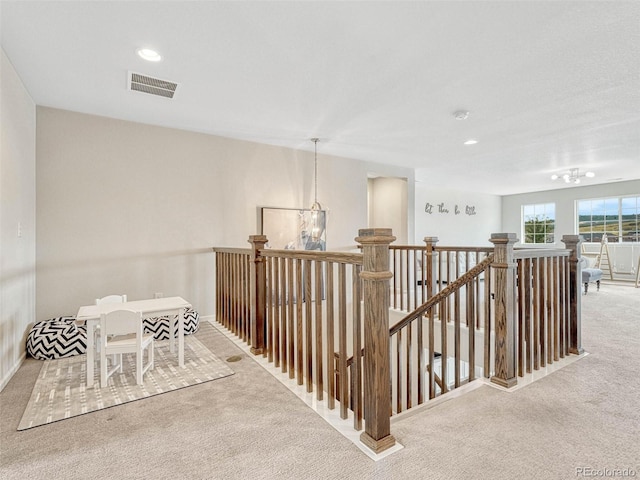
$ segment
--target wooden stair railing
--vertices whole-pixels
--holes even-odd
[[[493,253],[479,249],[474,261],[486,255],[477,265],[454,280],[447,277],[446,283],[433,281],[442,277],[436,259],[436,237],[425,237],[427,246],[414,251],[424,253],[426,271],[420,274],[427,300],[390,329],[389,325],[391,277],[389,246],[394,239],[390,229],[363,229],[356,240],[362,247],[362,254],[342,252],[278,251],[264,248],[266,237],[251,236],[252,249],[216,248],[216,320],[248,343],[253,353],[265,356],[323,400],[323,393],[327,393],[327,405],[332,410],[338,398],[342,418],[347,418],[347,409],[353,410],[354,430],[366,429],[361,435],[362,442],[376,453],[395,445],[390,429],[390,412],[405,410],[424,401],[424,376],[428,378],[428,394],[431,399],[476,378],[476,332],[484,331],[484,348],[477,350],[478,355],[484,355],[484,376],[505,387],[513,386],[530,360],[522,356],[523,343],[528,348],[544,338],[558,343],[559,349],[552,351],[548,342],[539,363],[570,353],[581,353],[579,256],[580,237],[564,235],[562,239],[567,248],[554,258],[550,252],[514,252],[515,234],[492,234]],[[531,313],[517,302],[526,299],[537,312],[546,312],[545,324],[529,330]],[[449,356],[456,360],[450,376],[446,370]],[[526,324],[529,338],[517,337]],[[484,293],[484,306],[480,308],[479,291]],[[440,367],[433,362],[440,353]],[[550,273],[550,281],[538,280]],[[468,355],[463,369],[463,354]]]

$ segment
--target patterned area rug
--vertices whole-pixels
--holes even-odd
[[[234,373],[223,361],[219,359],[192,335],[185,336],[184,368],[178,368],[176,355],[169,352],[169,340],[155,342],[155,368],[144,375],[144,385],[137,385],[135,378],[135,354],[124,355],[123,362],[125,366],[122,374],[116,373],[110,377],[108,386],[101,390],[98,364],[95,365],[94,388],[86,388],[86,354],[55,360],[45,360],[18,428],[19,431],[156,395],[229,376]]]

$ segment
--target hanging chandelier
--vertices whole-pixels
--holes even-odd
[[[322,208],[317,198],[317,183],[318,179],[317,166],[317,143],[320,138],[311,138],[311,141],[314,142],[314,202],[311,207],[311,237],[312,241],[318,241],[322,234],[322,222],[321,214]]]
[[[571,168],[569,171],[561,175],[553,174],[551,177],[552,180],[556,180],[562,178],[565,183],[571,183],[578,184],[582,181],[579,179],[585,177],[592,178],[596,175],[594,172],[588,171],[581,175],[578,168]]]

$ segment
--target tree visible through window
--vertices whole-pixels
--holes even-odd
[[[523,227],[523,235],[524,243],[535,244],[554,243],[555,217],[555,203],[548,203],[544,204],[523,205],[522,209]]]
[[[583,236],[586,242],[600,242],[605,232],[611,242],[635,242],[640,241],[640,196],[630,196],[599,199],[581,200],[577,201],[578,223],[578,234]]]

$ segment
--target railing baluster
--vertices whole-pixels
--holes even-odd
[[[280,363],[279,336],[279,327],[281,319],[281,313],[283,308],[284,298],[282,287],[282,282],[280,278],[281,270],[280,263],[285,260],[277,258],[273,258],[274,264],[274,291],[276,308],[272,326],[273,329],[272,334],[272,341],[273,359],[275,367],[279,367]]]
[[[567,317],[566,312],[566,302],[567,298],[566,291],[566,258],[561,258],[560,263],[560,279],[559,283],[560,311],[560,324],[559,328],[560,344],[560,354],[561,358],[564,358],[567,352],[566,345],[566,321]]]
[[[362,372],[362,362],[363,358],[362,353],[362,325],[361,302],[362,293],[360,276],[361,270],[361,265],[352,265],[352,294],[353,316],[353,351],[352,376],[352,383],[354,386],[352,394],[352,402],[354,414],[354,428],[357,430],[362,430],[363,412]]]
[[[518,330],[520,333],[518,336],[518,353],[517,362],[518,374],[520,377],[524,377],[526,348],[525,345],[525,310],[526,306],[524,301],[525,297],[525,259],[518,259],[517,262],[518,266],[517,271],[517,276],[518,280],[517,284],[518,290]]]
[[[312,299],[311,276],[311,268],[312,270],[311,260],[305,260],[303,273],[304,279],[304,291],[305,313],[305,358],[306,360],[304,373],[307,381],[306,384],[307,392],[313,392],[313,376],[312,333]]]
[[[303,327],[304,323],[303,316],[303,292],[302,269],[302,260],[296,259],[296,299],[296,343],[297,349],[296,354],[297,376],[297,385],[303,385],[304,380],[303,365]]]
[[[283,372],[288,370],[289,374],[289,378],[294,378],[295,364],[294,358],[295,354],[294,329],[294,304],[296,300],[294,295],[295,287],[295,282],[293,265],[294,260],[290,258],[286,259],[288,286],[288,303],[287,301],[288,308],[286,332],[283,336],[283,355],[285,359],[283,362]]]
[[[553,330],[554,336],[553,342],[554,346],[554,360],[558,362],[560,358],[559,351],[559,304],[559,278],[559,258],[554,256],[553,260],[553,310],[554,326]]]
[[[339,345],[339,381],[340,414],[341,418],[346,419],[348,415],[349,400],[347,366],[348,353],[347,348],[347,322],[346,299],[346,265],[341,263],[338,268],[338,297]]]
[[[413,310],[419,305],[418,300],[419,296],[418,295],[418,281],[417,277],[418,267],[418,252],[413,249],[413,279],[412,286],[414,294],[413,297],[414,302],[413,303]]]
[[[393,289],[392,293],[393,299],[393,308],[396,309],[398,308],[398,274],[397,276],[398,268],[398,264],[397,260],[398,250],[390,250],[390,254],[392,255],[393,261],[393,270],[394,274],[393,281]]]
[[[491,282],[491,270],[490,268],[484,271],[484,283],[485,281],[484,289],[485,291],[484,296],[485,300],[484,329],[484,378],[490,378],[491,374],[491,351],[492,319],[491,296],[491,291],[492,287]]]
[[[538,259],[538,266],[539,272],[538,276],[539,284],[539,316],[540,314],[539,323],[540,363],[541,368],[546,366],[546,324],[545,293],[546,276],[545,275],[545,258]]]
[[[403,310],[405,309],[405,305],[404,282],[404,278],[403,274],[404,270],[404,253],[403,249],[398,251],[399,255],[399,270],[398,274],[399,282],[400,309]]]
[[[468,344],[469,376],[468,381],[470,382],[475,379],[475,330],[474,325],[475,301],[475,295],[473,285],[468,285],[467,290],[467,304],[468,332]]]
[[[399,331],[396,335],[396,358],[395,362],[396,366],[396,374],[394,378],[396,379],[396,413],[401,413],[403,410],[402,380],[403,376],[402,357],[402,331]]]
[[[322,333],[323,321],[322,309],[323,293],[322,261],[314,261],[315,281],[315,344],[316,353],[315,357],[316,369],[316,399],[320,401],[323,397],[324,384],[323,379],[323,337]]]
[[[448,389],[447,378],[448,374],[447,370],[448,348],[448,337],[447,333],[448,327],[448,323],[441,316],[440,320],[441,328],[440,336],[441,334],[441,379],[442,381],[441,394],[447,393]],[[443,300],[439,302],[440,304],[440,312],[443,313],[443,306],[446,300]]]
[[[334,370],[335,370],[334,324],[334,262],[326,262],[326,286],[327,298],[326,302],[327,320],[327,355],[326,359],[327,369],[327,380],[328,408],[332,411],[335,407],[335,397],[336,391]]]
[[[551,259],[549,256],[545,261],[546,270],[545,275],[546,293],[546,334],[547,364],[553,364],[553,331],[554,329],[552,300],[553,273]]]
[[[429,395],[429,399],[434,399],[436,394],[435,387],[435,376],[434,367],[435,356],[434,319],[434,310],[433,308],[429,310],[428,319],[428,373]]]
[[[273,274],[273,268],[274,258],[266,258],[267,282],[267,293],[266,291],[267,304],[266,308],[268,313],[267,322],[267,334],[265,340],[266,351],[268,362],[273,362],[273,346],[274,340],[273,336],[274,326],[274,318],[276,314],[276,302],[274,297]]]
[[[538,259],[534,258],[532,261],[532,319],[533,341],[533,369],[538,370],[540,365],[539,358],[540,343],[539,334],[539,321],[540,317],[539,306],[539,276]]]
[[[525,335],[526,351],[526,372],[531,374],[535,356],[535,352],[533,328],[534,323],[532,320],[532,288],[533,274],[532,259],[528,258],[523,259],[525,266],[525,274],[523,280],[525,291],[524,299],[525,309],[524,331]]]

